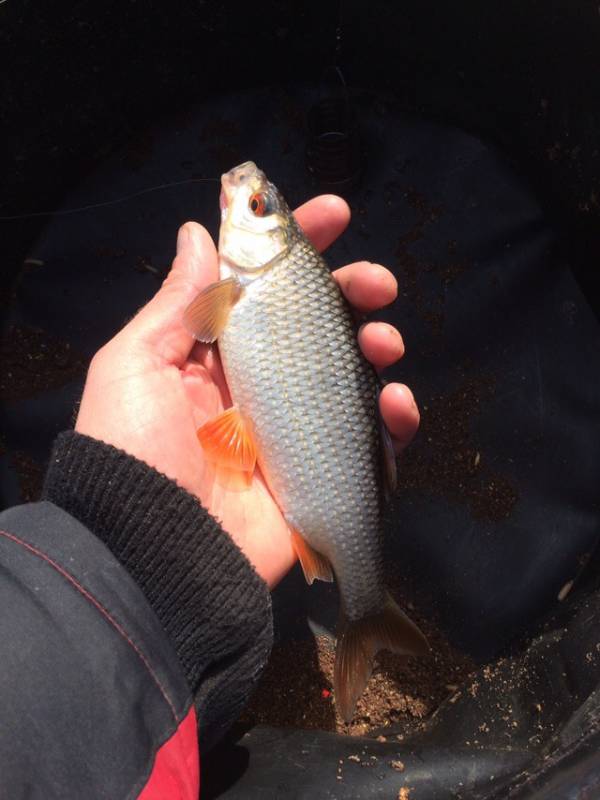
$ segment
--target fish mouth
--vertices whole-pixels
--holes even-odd
[[[220,202],[221,212],[225,211],[231,202],[232,196],[236,189],[249,182],[258,180],[261,185],[267,182],[265,173],[257,167],[253,161],[246,161],[221,175],[221,191]]]

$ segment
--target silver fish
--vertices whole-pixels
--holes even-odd
[[[199,429],[199,438],[209,456],[220,463],[251,472],[257,462],[288,524],[307,581],[337,579],[341,597],[334,677],[334,699],[342,717],[349,722],[371,672],[375,655],[381,648],[408,655],[428,653],[426,638],[393,601],[384,585],[380,521],[382,502],[382,458],[391,477],[395,463],[389,440],[382,439],[377,409],[378,380],[358,347],[353,317],[325,262],[305,236],[277,189],[251,161],[223,174],[221,200],[222,217],[219,240],[220,281],[206,288],[187,309],[183,321],[200,342],[217,342],[234,407]]]

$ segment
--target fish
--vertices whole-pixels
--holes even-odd
[[[219,247],[219,281],[206,287],[184,311],[184,324],[198,341],[217,344],[233,406],[199,428],[198,437],[207,457],[217,464],[251,475],[257,464],[289,527],[293,545],[309,585],[316,579],[338,582],[340,599],[333,686],[334,701],[341,717],[348,723],[371,674],[376,653],[383,648],[407,656],[429,653],[426,637],[400,608],[385,588],[381,522],[385,488],[393,492],[396,463],[391,441],[378,415],[378,377],[358,347],[353,315],[325,261],[304,234],[279,191],[251,160],[228,171],[221,178]]]

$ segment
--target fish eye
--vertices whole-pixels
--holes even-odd
[[[253,214],[260,217],[270,214],[273,210],[266,194],[267,193],[259,192],[252,195],[249,200],[249,207]]]

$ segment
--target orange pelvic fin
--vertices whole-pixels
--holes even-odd
[[[291,532],[292,540],[292,544],[301,564],[304,574],[306,580],[309,585],[316,579],[328,582],[332,582],[334,578],[332,569],[328,560],[311,546],[296,530],[292,529]]]
[[[336,706],[344,720],[349,724],[354,714],[356,703],[365,688],[372,671],[374,659],[378,651],[385,649],[402,655],[427,655],[430,651],[427,640],[419,629],[388,595],[386,603],[381,612],[350,622],[342,612],[338,632],[334,672],[334,694]]]
[[[252,473],[256,463],[256,447],[249,427],[236,407],[232,407],[206,423],[198,429],[197,436],[208,458],[216,464],[230,469]]]
[[[197,296],[187,308],[183,316],[183,323],[188,330],[197,340],[207,343],[213,343],[225,328],[231,309],[241,296],[242,288],[235,278],[228,278],[209,285]]]

